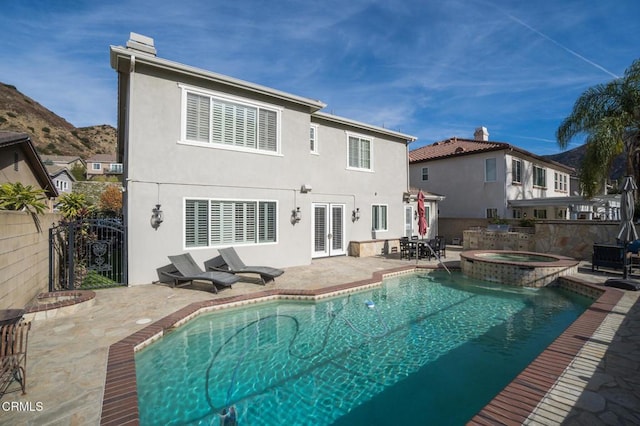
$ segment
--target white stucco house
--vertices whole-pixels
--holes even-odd
[[[570,195],[569,185],[572,168],[547,159],[507,143],[489,141],[487,128],[481,127],[475,131],[474,139],[452,138],[438,142],[410,151],[410,185],[446,196],[439,206],[441,218],[493,218],[520,219],[525,217],[543,219],[570,219],[570,207],[575,201]]]
[[[281,267],[310,264],[313,258],[348,254],[349,242],[377,239],[397,239],[405,234],[408,196],[408,144],[416,139],[412,136],[322,112],[325,103],[157,57],[153,39],[133,33],[125,46],[110,46],[111,67],[118,73],[118,162],[123,164],[124,212],[127,228],[128,274],[130,286],[157,280],[156,268],[168,263],[167,255],[189,252],[199,263],[218,254],[218,248],[233,246],[246,263]],[[163,222],[155,228],[149,224],[153,209],[162,210]]]

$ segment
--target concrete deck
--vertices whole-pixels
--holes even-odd
[[[100,425],[109,347],[159,320],[192,303],[249,294],[271,289],[290,289],[315,290],[339,284],[370,279],[372,273],[410,265],[416,261],[379,257],[363,258],[339,257],[315,260],[309,266],[289,268],[275,282],[263,286],[248,282],[238,282],[232,289],[213,294],[208,286],[203,286],[202,291],[192,288],[173,288],[152,284],[132,287],[98,290],[93,302],[84,304],[68,315],[34,321],[30,335],[27,370],[27,395],[22,396],[19,391],[5,394],[0,403],[0,424],[25,425]],[[640,312],[639,293],[609,289],[608,293],[617,294],[615,305],[603,314],[595,329],[557,381],[550,384],[551,390],[544,396],[532,415],[523,423],[539,425],[545,424],[640,424]],[[583,265],[576,276],[585,281],[598,285],[616,274],[600,272],[593,274]],[[453,267],[459,259],[459,251],[447,250],[446,266]],[[476,424],[515,424],[505,419],[494,421],[483,419]],[[438,262],[420,260],[418,264],[436,266]]]

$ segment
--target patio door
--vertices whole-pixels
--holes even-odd
[[[414,210],[413,206],[409,205],[405,207],[405,231],[404,236],[410,238],[413,234],[413,224]]]
[[[344,217],[345,206],[342,204],[318,203],[313,203],[312,206],[312,257],[322,257],[343,255],[346,254],[345,248]]]

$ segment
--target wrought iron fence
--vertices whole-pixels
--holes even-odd
[[[127,276],[125,230],[122,220],[118,218],[95,218],[67,222],[63,222],[49,230],[49,248],[50,262],[49,291],[81,289],[92,289],[127,285]]]

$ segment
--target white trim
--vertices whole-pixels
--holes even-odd
[[[183,250],[211,249],[215,249],[234,246],[255,246],[276,245],[280,242],[279,216],[280,212],[279,201],[274,199],[250,198],[204,197],[197,197],[183,196],[182,203],[182,240]],[[209,235],[207,235],[207,246],[186,246],[186,219],[185,215],[186,209],[186,200],[202,200],[208,202],[208,207],[207,216],[209,225],[211,220],[210,203],[212,201],[249,203],[256,202],[256,220],[258,216],[259,203],[264,202],[275,203],[275,241],[259,242],[258,237],[259,230],[256,228],[256,242],[244,243],[240,242],[217,244],[211,244],[210,236],[211,230],[209,226]]]
[[[346,228],[347,224],[346,215],[346,204],[342,203],[318,202],[312,202],[311,205],[310,217],[311,223],[311,258],[317,258],[335,256],[341,256],[347,254],[347,247],[346,243],[347,239]],[[315,211],[316,207],[322,207],[325,211],[324,223],[325,229],[324,241],[325,247],[325,251],[316,251],[315,243],[316,235],[316,222]],[[329,239],[328,235],[332,233],[334,223],[332,214],[334,207],[339,207],[341,211],[341,227],[342,233],[341,250],[332,250],[333,237]]]
[[[421,181],[428,181],[429,175],[429,168],[428,166],[426,167],[421,167]],[[427,179],[424,179],[424,173],[425,169],[427,172]]]
[[[370,136],[349,131],[345,131],[346,137],[346,169],[349,170],[354,171],[375,172],[374,163],[374,143],[375,137]],[[355,167],[349,165],[349,140],[351,137],[369,141],[369,168]]]
[[[488,157],[484,158],[484,182],[487,183],[491,183],[496,182],[498,181],[497,166],[498,165],[496,157]],[[494,175],[495,175],[493,180],[488,180],[488,176],[487,161],[489,160],[494,160]]]
[[[389,205],[384,203],[372,203],[371,206],[371,227],[372,231],[379,232],[388,232],[389,230]],[[377,206],[379,207],[383,206],[386,207],[385,210],[385,222],[386,226],[385,229],[376,229],[374,226],[373,219],[374,221],[373,208],[373,207]]]
[[[310,149],[310,153],[315,155],[319,155],[320,154],[319,149],[319,139],[318,135],[319,131],[319,126],[320,125],[311,123],[310,125],[310,129],[313,128],[314,130],[314,149]]]
[[[177,142],[178,144],[242,152],[253,153],[276,156],[282,156],[282,117],[284,108],[278,106],[228,94],[178,83],[178,87],[181,89],[180,124],[180,138]],[[260,149],[257,146],[258,141],[256,139],[256,148],[250,148],[239,146],[223,144],[212,142],[203,142],[188,140],[186,136],[187,128],[187,116],[186,112],[187,108],[187,94],[189,93],[206,97],[210,100],[215,99],[225,102],[231,102],[243,106],[271,111],[276,114],[276,151],[272,151]]]

